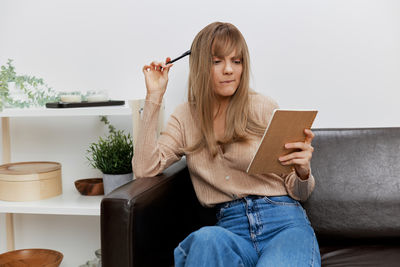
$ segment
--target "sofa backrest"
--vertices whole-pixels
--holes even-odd
[[[303,205],[316,232],[320,236],[336,238],[367,238],[400,237],[400,128],[368,128],[366,129],[313,129],[315,136],[313,143],[315,149],[311,164],[313,174],[316,180],[316,185],[311,197]]]

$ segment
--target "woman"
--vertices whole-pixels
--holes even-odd
[[[271,173],[263,175],[247,175],[246,170],[255,152],[274,109],[279,106],[271,99],[251,91],[249,87],[249,55],[247,45],[240,31],[232,24],[216,22],[207,26],[196,35],[191,47],[188,101],[177,107],[171,116],[164,131],[157,141],[156,132],[160,104],[167,87],[168,73],[173,64],[154,62],[143,67],[147,91],[145,106],[135,149],[134,170],[136,177],[155,176],[185,155],[195,191],[200,202],[205,206],[216,206],[218,222],[215,226],[204,227],[194,232],[179,244],[174,253],[176,266],[320,266],[320,256],[316,238],[305,213],[297,200],[307,200],[314,186],[314,179],[311,174],[310,163],[313,149],[311,144],[314,134],[309,130],[304,131],[306,137],[305,142],[285,144],[286,148],[295,148],[299,151],[279,158],[283,165],[294,164],[294,171],[288,175],[282,176]]]

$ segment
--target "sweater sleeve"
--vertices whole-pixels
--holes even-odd
[[[297,175],[295,171],[294,171],[285,177],[285,186],[287,191],[289,195],[290,196],[295,199],[300,201],[304,201],[307,200],[314,188],[315,184],[315,180],[311,172],[308,178],[309,179],[304,180],[300,179]]]
[[[180,159],[183,155],[182,148],[184,147],[183,140],[183,135],[180,121],[175,114],[171,115],[166,127],[157,140],[157,127],[160,108],[160,104],[145,100],[145,102],[142,119],[140,121],[139,129],[135,147],[134,156],[132,160],[133,170],[136,178],[156,176],[169,166]]]

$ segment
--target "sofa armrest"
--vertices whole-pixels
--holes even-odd
[[[137,179],[115,190],[104,198],[101,203],[101,237],[102,263],[104,267],[119,266],[171,266],[173,262],[173,250],[188,234],[206,224],[211,224],[215,222],[215,214],[213,210],[205,208],[200,205],[194,192],[185,160],[181,160],[170,167],[160,176]]]

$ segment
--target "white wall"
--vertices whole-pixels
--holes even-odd
[[[47,0],[29,1],[1,0],[0,5],[0,64],[4,64],[7,58],[14,58],[17,71],[42,77],[54,88],[61,91],[75,90],[106,89],[113,98],[137,98],[146,95],[141,69],[143,65],[154,60],[163,60],[167,56],[175,57],[187,50],[197,32],[212,21],[229,21],[238,26],[247,40],[251,53],[254,89],[277,99],[281,106],[287,108],[303,107],[320,109],[315,127],[358,127],[399,126],[398,105],[400,82],[400,2],[395,0],[339,0],[323,1],[317,0],[245,1],[233,0],[215,1],[211,0],[195,1],[110,1],[88,0],[55,1]],[[166,96],[167,114],[171,113],[174,106],[185,99],[188,63],[187,58],[175,64]]]
[[[230,21],[240,29],[247,40],[252,61],[253,88],[262,93],[274,97],[283,108],[316,108],[320,111],[314,127],[387,127],[400,126],[399,106],[400,92],[400,2],[395,0],[279,0],[242,1],[236,0],[169,1],[79,0],[58,1],[46,0],[0,0],[0,65],[5,64],[8,58],[13,58],[18,73],[40,76],[55,89],[60,91],[85,90],[107,90],[113,99],[131,99],[144,97],[145,93],[142,66],[154,60],[163,60],[167,56],[175,57],[187,50],[198,31],[213,21]],[[84,149],[90,140],[95,140],[101,131],[97,118],[83,118],[78,122],[73,120],[53,121],[49,125],[37,119],[30,123],[24,119],[12,119],[12,132],[13,160],[45,158],[50,153],[57,153],[53,148],[55,142],[71,142],[66,134],[53,142],[42,144],[43,154],[35,154],[38,145],[26,140],[30,133],[39,138],[40,127],[72,127],[82,124],[86,125],[79,135],[83,140],[74,146],[63,146],[64,155],[59,159],[66,165],[78,164],[76,170],[83,176],[94,171],[84,165]],[[165,99],[167,115],[171,113],[176,105],[185,99],[189,60],[185,58],[174,65]],[[82,246],[92,253],[99,241],[96,232],[88,238],[82,239]],[[21,231],[31,223],[39,223],[35,216],[21,216],[16,232]],[[17,245],[34,245],[32,237],[18,238]],[[4,251],[4,229],[0,229],[0,249]],[[71,266],[75,266],[85,258],[82,254]],[[120,126],[129,129],[129,122],[121,121]],[[62,239],[46,238],[50,244]],[[92,221],[79,219],[87,227]],[[71,249],[63,246],[63,251],[74,253]],[[77,219],[66,217],[64,222]],[[86,259],[92,258],[92,254],[87,254]],[[29,131],[24,136],[20,131]],[[75,238],[82,236],[80,231]]]

